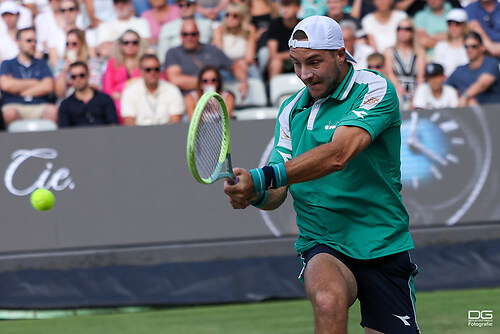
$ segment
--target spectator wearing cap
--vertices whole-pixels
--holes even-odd
[[[9,60],[4,60],[0,67],[0,84],[2,91],[2,97],[3,101],[2,112],[6,127],[13,121],[21,119],[50,119],[57,123],[57,107],[52,103],[49,95],[54,93],[54,83],[50,69],[44,59],[38,59],[34,57],[36,50],[36,34],[33,28],[26,28],[18,31],[16,37],[19,49],[19,53],[17,57]]]
[[[427,5],[421,10],[416,13],[414,17],[414,24],[415,26],[419,44],[425,48],[428,58],[431,58],[433,54],[433,49],[438,42],[446,39],[447,25],[447,21],[446,17],[448,13],[452,8],[451,4],[442,0],[427,0]]]
[[[481,104],[496,103],[500,103],[500,77],[499,60],[485,55],[486,49],[482,42],[481,36],[475,32],[469,32],[465,37],[465,46],[469,60],[468,64],[462,66],[458,66],[448,79],[446,83],[457,89],[460,95],[459,107]]]
[[[455,89],[449,85],[445,84],[446,78],[443,67],[439,64],[435,63],[430,63],[426,65],[425,76],[426,81],[418,86],[416,89],[413,100],[413,108],[418,109],[428,109],[451,108],[455,108],[458,106],[459,98]]]
[[[164,63],[167,51],[182,44],[181,35],[181,28],[184,20],[189,19],[194,19],[200,33],[200,42],[206,44],[211,42],[213,33],[212,25],[212,21],[205,18],[197,17],[195,19],[196,5],[196,0],[176,0],[177,5],[180,9],[180,13],[181,17],[163,25],[159,33],[157,49],[157,55],[161,63]]]
[[[3,60],[15,58],[19,54],[19,49],[16,40],[16,36],[18,28],[17,25],[19,18],[20,10],[19,6],[16,2],[12,1],[5,1],[0,4],[0,14],[2,18],[6,25],[7,29],[5,30],[0,30],[0,44],[3,48],[0,48],[0,60]]]
[[[468,5],[465,9],[467,13],[469,22],[468,22],[470,30],[478,33],[482,38],[485,49],[493,56],[500,57],[500,3],[496,0],[479,0]]]
[[[89,82],[89,70],[85,62],[80,61],[76,61],[69,66],[69,76],[74,89],[74,93],[62,101],[59,108],[59,127],[67,127],[86,126],[103,125],[118,124],[118,119],[114,103],[110,96],[92,88]]]
[[[166,75],[170,82],[174,83],[183,91],[184,96],[190,91],[196,89],[198,80],[198,75],[201,69],[206,66],[211,65],[224,72],[226,77],[230,79],[236,78],[239,82],[239,89],[244,99],[248,90],[247,75],[242,67],[238,67],[236,62],[234,62],[219,49],[215,45],[199,43],[199,32],[194,19],[188,19],[183,22],[181,30],[182,45],[171,49],[167,52],[165,65],[166,69]]]
[[[9,12],[13,12],[17,11],[19,13],[19,17],[17,23],[17,28],[20,29],[28,28],[33,26],[33,15],[31,10],[24,6],[18,4],[18,2],[14,0],[4,0],[0,1],[2,6],[7,9],[8,7]],[[7,29],[6,24],[3,19],[0,19],[0,31]]]
[[[147,20],[143,18],[138,18],[134,15],[133,6],[131,0],[114,0],[114,8],[117,18],[103,23],[99,25],[98,30],[99,55],[104,58],[108,58],[111,56],[112,46],[114,42],[118,40],[123,33],[128,30],[132,30],[138,33],[140,37],[149,43],[151,42],[151,33],[149,24]]]
[[[443,65],[445,76],[449,77],[451,74],[458,66],[468,64],[468,59],[464,44],[464,37],[467,32],[467,15],[464,9],[454,8],[446,16],[448,27],[447,34],[447,38],[437,43],[434,49],[433,62]]]

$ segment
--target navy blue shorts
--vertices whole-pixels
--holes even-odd
[[[413,279],[418,272],[417,266],[411,262],[410,256],[407,251],[371,260],[360,260],[351,258],[327,246],[319,244],[301,254],[304,267],[313,256],[320,253],[328,253],[340,260],[351,270],[357,282],[358,292],[357,298],[360,302],[362,320],[361,326],[373,329],[385,333],[411,334],[420,333],[416,318]]]

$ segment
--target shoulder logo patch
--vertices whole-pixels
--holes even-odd
[[[377,104],[380,100],[379,98],[373,97],[368,97],[364,99],[363,104],[370,105]]]

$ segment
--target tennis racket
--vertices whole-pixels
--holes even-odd
[[[226,106],[222,97],[215,92],[206,92],[199,100],[196,106],[189,128],[187,142],[187,160],[189,169],[195,180],[203,184],[210,184],[222,178],[226,178],[230,184],[234,184],[238,182],[238,178],[233,175],[230,150],[230,138],[229,119]]]

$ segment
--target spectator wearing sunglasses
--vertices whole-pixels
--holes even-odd
[[[161,63],[164,64],[165,58],[167,51],[182,44],[181,33],[181,28],[184,20],[190,19],[194,19],[200,33],[200,42],[206,44],[212,41],[213,32],[211,20],[204,18],[195,18],[196,8],[196,0],[175,0],[180,10],[180,18],[167,23],[162,26],[158,39],[157,51],[157,55]]]
[[[67,34],[71,29],[81,29],[85,28],[77,23],[77,19],[80,14],[78,0],[62,0],[59,9],[62,19],[59,21],[49,29],[49,37],[47,42],[49,49],[49,63],[52,68],[57,64],[58,60],[64,58],[66,48]],[[92,56],[96,56],[97,39],[96,34],[89,30],[85,34],[86,43],[89,48],[89,51]]]
[[[119,123],[122,124],[121,111],[121,94],[126,85],[128,80],[140,77],[139,62],[140,57],[145,53],[147,46],[145,42],[140,38],[139,34],[132,30],[127,30],[115,43],[113,50],[113,57],[109,59],[106,70],[103,76],[103,92],[111,96],[115,102]]]
[[[470,30],[478,33],[481,37],[483,41],[483,44],[487,51],[493,56],[500,57],[500,4],[495,0],[479,0],[468,5],[465,9],[468,16],[468,23]]]
[[[466,34],[464,41],[469,63],[462,66],[458,66],[448,79],[446,83],[458,90],[460,96],[459,103],[459,107],[467,106],[471,106],[479,104],[500,103],[500,72],[498,59],[490,57],[485,55],[486,49],[483,44],[481,36],[475,32],[470,32]]]
[[[149,24],[146,19],[136,17],[131,0],[113,0],[115,13],[117,18],[100,24],[97,29],[98,41],[98,51],[100,56],[107,59],[112,56],[113,43],[122,36],[125,31],[133,29],[147,44],[151,44],[151,32]]]
[[[121,99],[123,123],[125,125],[139,125],[143,126],[152,125],[157,125],[180,122],[185,112],[185,106],[184,99],[181,92],[177,86],[161,79],[161,72],[160,63],[156,55],[152,54],[145,54],[139,59],[141,78],[133,81],[128,85],[123,92]]]
[[[9,60],[4,60],[0,67],[0,84],[3,102],[2,111],[4,121],[6,127],[14,121],[22,119],[47,119],[57,122],[57,108],[52,102],[50,96],[54,91],[54,84],[51,71],[47,63],[44,59],[38,59],[34,57],[36,50],[36,34],[34,28],[25,28],[18,31],[16,37],[19,49],[19,53],[17,57]]]
[[[222,89],[223,81],[219,71],[215,66],[205,66],[200,72],[198,76],[197,88],[185,96],[186,110],[188,119],[191,120],[197,103],[200,97],[207,92],[217,92],[224,99],[227,109],[229,117],[231,118],[235,103],[235,96],[229,91]]]
[[[73,92],[72,81],[69,76],[69,68],[71,64],[77,61],[85,62],[88,67],[89,76],[88,80],[91,87],[98,90],[102,90],[102,77],[106,68],[106,63],[100,58],[91,56],[85,37],[85,32],[78,29],[73,29],[68,32],[66,39],[66,48],[64,58],[59,60],[52,70],[55,81],[55,94],[58,99],[69,97]]]
[[[103,125],[118,124],[118,120],[114,103],[110,96],[95,89],[89,84],[89,70],[85,62],[80,61],[76,61],[69,66],[69,77],[74,88],[74,93],[62,101],[59,107],[59,127],[67,127],[88,126]]]

